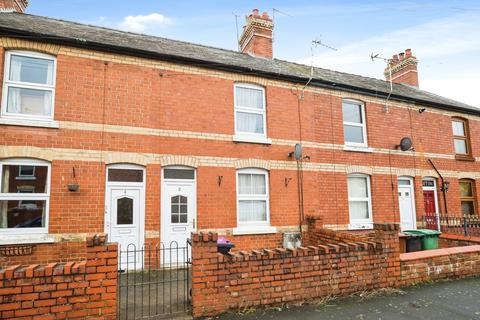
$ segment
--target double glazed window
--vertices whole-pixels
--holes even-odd
[[[7,118],[29,119],[50,120],[53,118],[53,111],[55,84],[55,68],[56,62],[54,57],[34,52],[9,51],[6,53],[2,107],[2,117]]]
[[[251,225],[256,226],[269,224],[269,203],[268,180],[268,172],[260,169],[242,169],[237,172],[237,215],[238,225]]]
[[[48,218],[49,196],[50,164],[46,162],[27,160],[9,160],[0,162],[0,233],[25,233],[26,231],[33,232],[47,232]]]
[[[476,214],[476,207],[475,188],[473,180],[462,179],[459,183],[460,193],[461,207],[461,211],[463,216],[467,216]]]
[[[462,156],[470,156],[471,154],[468,128],[468,124],[466,120],[458,118],[452,118],[452,126],[454,142],[455,154]]]
[[[345,145],[351,146],[366,147],[368,146],[367,141],[366,127],[365,114],[365,108],[363,103],[357,101],[349,100],[343,100],[342,105],[343,118],[344,136]]]
[[[264,88],[258,86],[247,84],[237,84],[234,86],[235,94],[234,92],[235,106],[235,135],[249,139],[266,139],[266,117],[265,96],[265,92]]]
[[[348,197],[350,221],[351,228],[364,228],[371,227],[372,223],[371,193],[370,188],[370,178],[368,175],[358,174],[353,174],[348,176]]]

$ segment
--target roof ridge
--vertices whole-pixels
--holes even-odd
[[[180,40],[154,35],[136,32],[133,32],[120,29],[116,29],[112,27],[108,27],[89,23],[84,23],[76,21],[68,20],[46,16],[43,16],[26,13],[10,12],[4,12],[3,14],[21,15],[25,15],[33,17],[47,19],[56,21],[60,22],[71,23],[76,25],[102,29],[115,32],[122,33],[130,34],[136,36],[140,36],[153,38],[165,40],[180,43],[187,44],[224,51],[235,53],[244,54],[236,50],[217,47],[212,46],[188,41]],[[260,58],[246,54],[244,55],[250,56],[253,58]]]

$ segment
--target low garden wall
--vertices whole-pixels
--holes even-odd
[[[432,250],[400,254],[401,268],[401,281],[398,283],[402,286],[406,286],[427,281],[434,281],[444,279],[452,279],[480,275],[480,245],[472,245],[470,246],[456,247]]]
[[[398,238],[398,225],[390,224],[376,224],[375,229],[375,241],[356,241],[350,238],[345,241],[339,239],[295,249],[284,249],[241,251],[231,255],[224,255],[217,253],[217,234],[193,234],[192,239],[192,296],[194,317],[212,316],[230,310],[242,310],[250,307],[274,305],[309,300],[330,295],[347,295],[354,292],[394,286],[400,275],[400,268]]]
[[[116,319],[117,260],[117,244],[106,244],[106,235],[87,236],[86,247],[86,260],[79,262],[53,263],[42,265],[35,264],[22,266],[16,265],[0,270],[0,319],[10,319],[14,318],[27,319]]]

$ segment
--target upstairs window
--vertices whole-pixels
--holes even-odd
[[[0,161],[0,234],[4,233],[15,234],[38,233],[47,233],[49,200],[50,189],[49,185],[50,179],[50,164],[47,162],[24,159],[15,160],[8,160]]]
[[[266,117],[265,96],[265,92],[264,88],[258,86],[247,84],[237,84],[234,86],[235,114],[235,134],[239,137],[248,140],[259,140],[266,139]]]
[[[458,118],[452,118],[452,126],[454,142],[454,146],[456,155],[462,156],[466,157],[471,156],[470,143],[470,139],[469,135],[468,124],[466,120]]]
[[[238,225],[248,226],[269,225],[269,203],[268,180],[268,172],[260,169],[242,169],[237,172],[237,213]]]
[[[53,119],[53,108],[55,92],[55,75],[56,61],[54,57],[48,55],[32,52],[8,51],[6,54],[2,106],[1,114],[3,118],[31,119],[32,120],[49,120]]]
[[[459,183],[460,190],[461,210],[463,216],[468,216],[476,214],[476,199],[474,181],[472,180],[462,179]]]
[[[360,174],[352,174],[348,176],[348,198],[350,222],[350,229],[362,229],[371,228],[373,224],[372,215],[371,195],[370,182],[370,178],[368,175]]]
[[[343,100],[342,105],[343,118],[344,136],[345,145],[351,146],[366,147],[368,146],[367,141],[366,127],[365,114],[365,108],[363,103],[357,101],[349,100]]]

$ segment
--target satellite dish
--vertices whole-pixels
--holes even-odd
[[[296,143],[298,144],[295,145],[294,154],[296,160],[300,160],[302,157],[302,148],[301,144]]]
[[[403,137],[400,142],[399,147],[402,151],[407,151],[411,149],[412,145],[412,140],[408,137]]]

